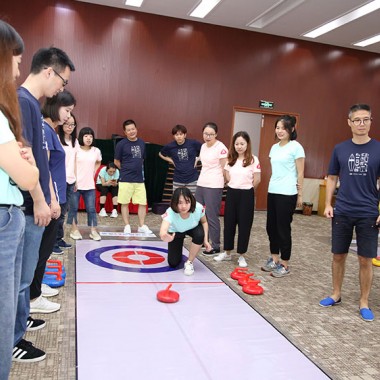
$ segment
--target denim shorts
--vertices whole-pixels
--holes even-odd
[[[332,220],[332,253],[337,254],[343,254],[348,253],[350,245],[352,240],[354,228],[355,228],[358,255],[367,258],[376,258],[377,256],[378,238],[379,230],[376,224],[376,217],[366,218],[352,217],[337,215]]]

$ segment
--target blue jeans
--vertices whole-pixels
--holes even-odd
[[[33,280],[36,267],[38,262],[40,245],[42,237],[45,227],[41,227],[35,224],[33,215],[25,215],[25,222],[26,220],[24,243],[22,259],[22,263],[20,287],[18,298],[15,328],[14,345],[16,345],[22,338],[26,331],[26,324],[30,309],[30,286]]]
[[[58,220],[57,241],[57,243],[64,238],[64,231],[63,224],[64,226],[65,217],[69,208],[70,202],[70,200],[74,191],[74,185],[76,184],[68,184],[67,182],[66,195],[66,203],[60,205],[61,207],[61,214]]]
[[[90,190],[78,190],[72,194],[70,201],[68,216],[67,220],[67,224],[70,225],[75,221],[76,225],[78,223],[77,218],[78,207],[80,195],[83,197],[87,213],[87,218],[88,226],[97,226],[97,218],[95,206],[95,188]]]
[[[19,291],[21,271],[22,255],[24,239],[25,223],[24,213],[19,208],[11,206],[9,208],[0,206],[0,287],[1,291],[0,306],[0,380],[7,380],[9,375],[14,339],[14,328],[16,315],[17,299]]]

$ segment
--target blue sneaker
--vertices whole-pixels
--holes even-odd
[[[62,239],[60,239],[57,243],[58,247],[60,247],[62,249],[68,249],[72,248],[72,245],[66,242]]]
[[[277,269],[278,263],[275,262],[271,256],[270,258],[268,258],[264,266],[261,267],[261,269],[262,271],[271,272]]]
[[[287,269],[283,264],[277,264],[277,268],[275,269],[271,272],[271,276],[278,278],[283,277],[290,274],[290,270],[289,265]]]
[[[55,245],[53,249],[52,254],[58,255],[62,255],[63,253],[63,252],[59,246],[57,245]]]
[[[341,298],[335,301],[334,299],[330,297],[325,297],[327,298],[322,299],[319,303],[320,306],[325,307],[329,307],[341,304]]]
[[[360,312],[361,318],[365,321],[374,321],[374,315],[371,309],[367,308],[362,308],[361,310],[360,308]]]

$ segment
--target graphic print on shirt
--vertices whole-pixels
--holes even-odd
[[[140,146],[136,145],[137,146],[131,146],[131,153],[133,158],[142,158],[142,156]]]
[[[41,120],[42,136],[42,149],[47,151],[48,149],[48,145],[45,134],[44,121],[42,114],[41,116]]]
[[[369,154],[367,153],[358,153],[354,154],[352,153],[349,158],[348,161],[348,166],[350,173],[350,175],[367,175],[368,167]]]
[[[178,157],[179,161],[188,161],[189,159],[188,155],[188,151],[187,148],[181,148],[183,149],[178,149]]]

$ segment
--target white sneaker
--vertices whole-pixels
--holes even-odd
[[[79,230],[76,230],[70,233],[70,237],[75,240],[80,240],[82,239],[82,235],[80,234]]]
[[[190,276],[194,274],[194,270],[193,263],[188,260],[189,261],[185,262],[184,267],[184,274],[188,276]]]
[[[145,233],[148,234],[153,232],[148,228],[148,226],[144,224],[143,226],[139,227],[138,228],[138,232],[143,233]]]
[[[40,294],[44,297],[51,297],[55,296],[59,294],[59,290],[57,289],[52,288],[49,286],[45,284],[42,284],[41,288],[42,294]]]
[[[102,208],[99,213],[99,216],[102,217],[107,217],[108,215],[106,212],[105,208]]]
[[[92,231],[89,236],[89,237],[95,241],[100,241],[101,239],[101,237],[97,231]]]
[[[30,313],[52,313],[58,311],[60,308],[60,304],[53,302],[50,301],[45,298],[41,296],[36,299],[35,300],[30,302]]]
[[[119,217],[118,216],[118,213],[116,209],[113,209],[111,214],[110,217],[115,218]]]
[[[129,224],[125,226],[124,229],[124,234],[130,234],[131,232],[131,228]]]
[[[227,254],[226,252],[222,252],[216,256],[214,256],[214,260],[219,262],[222,261],[231,261],[231,254]]]
[[[241,255],[238,259],[238,263],[239,267],[246,267],[248,266],[246,261],[244,257],[242,256]]]

